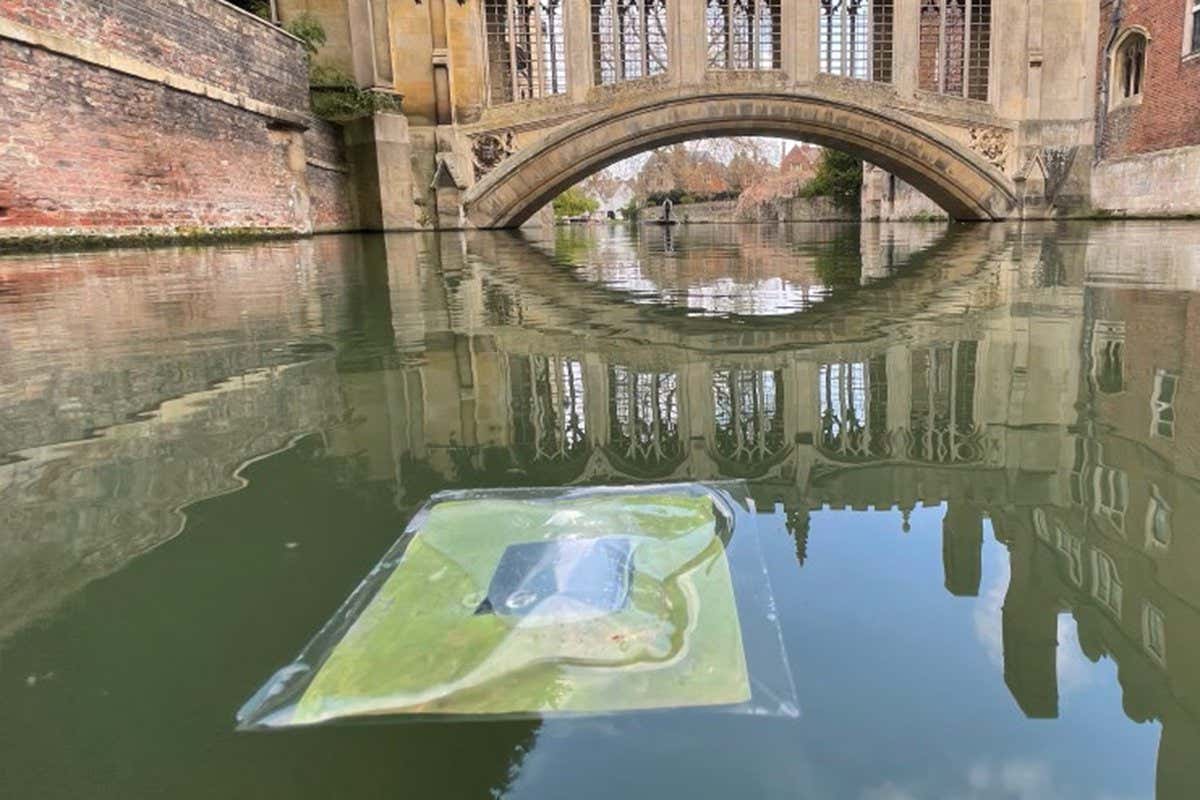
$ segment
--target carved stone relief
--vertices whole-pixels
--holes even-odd
[[[514,134],[510,131],[499,134],[495,133],[483,134],[474,138],[472,142],[472,157],[475,179],[479,181],[515,150]]]

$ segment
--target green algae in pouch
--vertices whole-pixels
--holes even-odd
[[[741,484],[689,484],[651,486],[445,492],[431,498],[353,594],[293,663],[276,672],[236,716],[241,728],[274,728],[376,718],[399,720],[583,715],[684,708],[793,716],[799,712],[758,537],[753,505]]]

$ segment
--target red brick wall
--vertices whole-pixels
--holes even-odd
[[[313,230],[319,232],[354,229],[354,216],[351,200],[352,189],[348,167],[345,161],[343,133],[340,126],[315,119],[313,125],[304,135],[308,159],[307,178]]]
[[[0,36],[0,240],[40,236],[203,233],[234,229],[300,232],[353,228],[347,173],[305,163],[341,164],[340,129],[319,123],[307,134],[250,111]],[[0,0],[0,19],[92,44],[301,115],[307,113],[307,71],[302,47],[295,39],[217,0]],[[320,152],[308,157],[309,146]]]
[[[1124,0],[1120,31],[1133,26],[1142,26],[1149,34],[1141,104],[1108,109],[1101,105],[1099,113],[1104,116],[1098,154],[1103,158],[1114,158],[1200,144],[1200,58],[1184,58],[1183,51],[1187,0]],[[1102,75],[1110,54],[1106,49],[1111,39],[1113,0],[1101,0],[1099,65]],[[1118,75],[1110,74],[1110,94],[1120,91]],[[1098,104],[1105,101],[1098,95]]]
[[[306,230],[308,223],[298,174],[290,168],[288,148],[299,134],[269,130],[265,118],[227,105],[182,93],[7,40],[0,40],[0,116],[7,126],[7,145],[0,150],[0,223],[0,236],[23,229],[44,229],[47,234],[171,231],[175,229],[250,227]]]
[[[307,76],[303,67],[304,45],[261,20],[218,0],[0,0],[0,17],[37,29],[101,46],[214,85],[292,110],[307,107]]]

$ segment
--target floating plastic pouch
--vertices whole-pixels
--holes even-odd
[[[293,664],[277,672],[240,710],[237,721],[242,728],[273,728],[369,717],[455,719],[498,716],[544,716],[690,707],[762,714],[797,715],[795,695],[759,543],[753,504],[738,483],[599,488],[449,492],[435,495],[412,520],[404,534]]]

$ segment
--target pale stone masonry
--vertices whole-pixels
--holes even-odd
[[[311,12],[339,33],[322,57],[371,86],[383,84],[402,95],[411,135],[414,218],[439,227],[489,227],[517,225],[555,194],[590,172],[629,154],[685,138],[752,133],[797,137],[848,150],[899,174],[962,219],[1028,218],[1089,212],[1094,139],[1095,46],[1101,17],[1095,0],[1013,3],[990,0],[899,0],[877,4],[868,24],[834,35],[818,0],[762,0],[772,9],[758,42],[770,42],[767,54],[742,52],[705,25],[708,0],[673,0],[636,6],[664,23],[661,42],[611,26],[611,0],[475,0],[404,3],[385,0],[279,0],[284,21]]]

